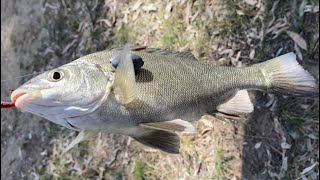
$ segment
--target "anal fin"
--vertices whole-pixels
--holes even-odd
[[[235,96],[228,101],[218,106],[217,109],[220,112],[227,114],[234,115],[238,115],[251,113],[254,109],[254,107],[251,101],[247,90],[239,90],[235,95]]]
[[[161,150],[165,152],[173,154],[177,154],[179,153],[180,145],[180,140],[178,135],[174,133],[166,131],[160,130],[155,130],[151,129],[143,128],[143,134],[138,136],[130,136],[134,139],[140,143],[141,143],[147,146]]]

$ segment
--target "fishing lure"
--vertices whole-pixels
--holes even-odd
[[[11,108],[15,107],[15,102],[11,102],[1,101],[1,109],[4,108]]]

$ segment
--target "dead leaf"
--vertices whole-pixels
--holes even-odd
[[[269,27],[273,24],[276,19],[275,14],[275,10],[276,10],[278,5],[280,1],[281,0],[276,0],[275,2],[274,0],[272,7],[270,11],[270,15],[271,14],[273,18],[272,19],[268,24],[269,24],[268,27]]]
[[[213,126],[212,119],[202,118],[198,121],[201,123],[206,127],[212,128]]]
[[[307,44],[305,40],[298,34],[292,31],[287,30],[286,33],[292,38],[295,43],[297,43],[297,45],[301,48],[305,50],[307,50]]]
[[[287,171],[288,167],[288,157],[283,157],[282,160],[282,167],[281,165],[282,172],[283,172]]]
[[[230,60],[224,57],[221,58],[217,60],[219,61],[216,61],[220,64],[218,65],[226,65],[224,66],[229,65],[230,61]]]
[[[249,58],[250,59],[252,59],[250,60],[254,59],[255,53],[255,49],[253,49],[250,51]]]
[[[300,174],[301,175],[305,174],[312,170],[318,163],[317,162],[312,165],[304,169]]]
[[[277,51],[275,57],[279,56],[282,52],[283,51],[283,47],[280,47]]]
[[[303,0],[300,5],[299,8],[299,17],[302,18],[305,12],[304,10],[307,3],[306,0]]]
[[[313,134],[309,134],[308,137],[314,140],[315,140],[319,139]]]
[[[173,5],[172,1],[170,1],[167,5],[165,9],[165,13],[164,18],[167,19],[171,16],[171,13]]]
[[[272,39],[276,39],[280,34],[290,28],[288,26],[284,26],[286,27],[283,27],[273,32],[274,36],[273,35]]]
[[[137,12],[133,14],[132,19],[131,21],[134,22],[138,19],[140,14],[138,10]]]
[[[112,27],[112,23],[107,19],[100,19],[96,22],[101,22],[105,23],[108,27]]]
[[[132,6],[131,10],[134,11],[138,10],[143,2],[144,1],[138,1]]]
[[[268,28],[266,31],[266,34],[271,33],[275,34],[275,32],[276,32],[280,29],[284,27],[290,26],[289,25],[288,21],[286,17],[283,18],[281,18],[277,19],[275,23],[273,24],[274,21],[269,23]]]
[[[242,16],[246,14],[241,10],[236,10],[237,15]]]
[[[78,42],[78,39],[74,39],[73,41],[66,46],[62,52],[62,54],[65,54],[72,46]]]
[[[150,4],[142,6],[142,10],[149,12],[156,11],[157,11],[157,8],[155,4]]]
[[[196,21],[195,20],[198,16],[200,12],[200,10],[198,10],[193,16],[192,14],[191,21],[192,22]]]
[[[281,145],[282,149],[290,149],[291,147],[291,145],[286,142],[282,142]]]
[[[308,180],[310,179],[306,178],[303,174],[301,177],[302,180]]]
[[[192,8],[192,4],[188,1],[187,6],[185,9],[185,20],[186,24],[188,24],[189,26],[190,22],[189,20],[191,19],[192,11],[191,6]]]
[[[303,60],[303,57],[300,49],[297,44],[296,42],[294,45],[294,49],[297,55],[300,60]]]
[[[245,0],[244,2],[248,4],[249,5],[254,6],[258,3],[257,0]]]
[[[241,54],[241,51],[239,51],[236,56],[236,58],[231,57],[231,61],[234,66],[238,67],[238,62],[240,58]]]
[[[261,147],[262,143],[263,142],[260,142],[256,143],[254,147],[255,149],[259,149]]]
[[[234,50],[230,49],[225,49],[219,52],[220,55],[228,54],[229,57],[232,57],[234,54]]]
[[[319,6],[317,5],[318,6],[310,5],[305,5],[304,9],[304,13],[310,12],[313,13],[318,13],[319,11]]]

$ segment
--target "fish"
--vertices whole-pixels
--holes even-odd
[[[313,76],[298,63],[295,54],[291,52],[248,67],[238,67],[220,66],[204,63],[196,59],[191,52],[185,51],[174,52],[166,49],[150,48],[138,48],[127,46],[117,48],[113,48],[83,56],[69,63],[43,73],[31,79],[12,92],[11,99],[16,107],[22,111],[32,113],[64,127],[79,132],[77,137],[66,147],[64,153],[68,151],[81,141],[87,140],[102,132],[126,135],[149,147],[173,154],[178,154],[180,147],[179,133],[198,133],[192,123],[205,115],[212,115],[216,113],[222,113],[228,115],[247,115],[255,109],[247,90],[256,90],[299,97],[318,97],[318,84]]]

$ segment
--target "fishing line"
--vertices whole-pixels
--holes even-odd
[[[1,80],[1,83],[8,82],[6,81],[11,81],[17,79],[29,76],[41,74],[42,73],[46,71],[41,71],[43,72],[38,72],[30,74],[20,76],[9,79],[3,80]]]
[[[1,83],[8,82],[6,81],[11,81],[17,79],[30,76],[37,75],[42,73],[46,71],[41,71],[43,72],[37,72],[30,74],[20,76],[9,79],[3,80],[1,80]],[[15,102],[13,102],[1,101],[1,109],[6,108],[11,108],[15,107]]]

